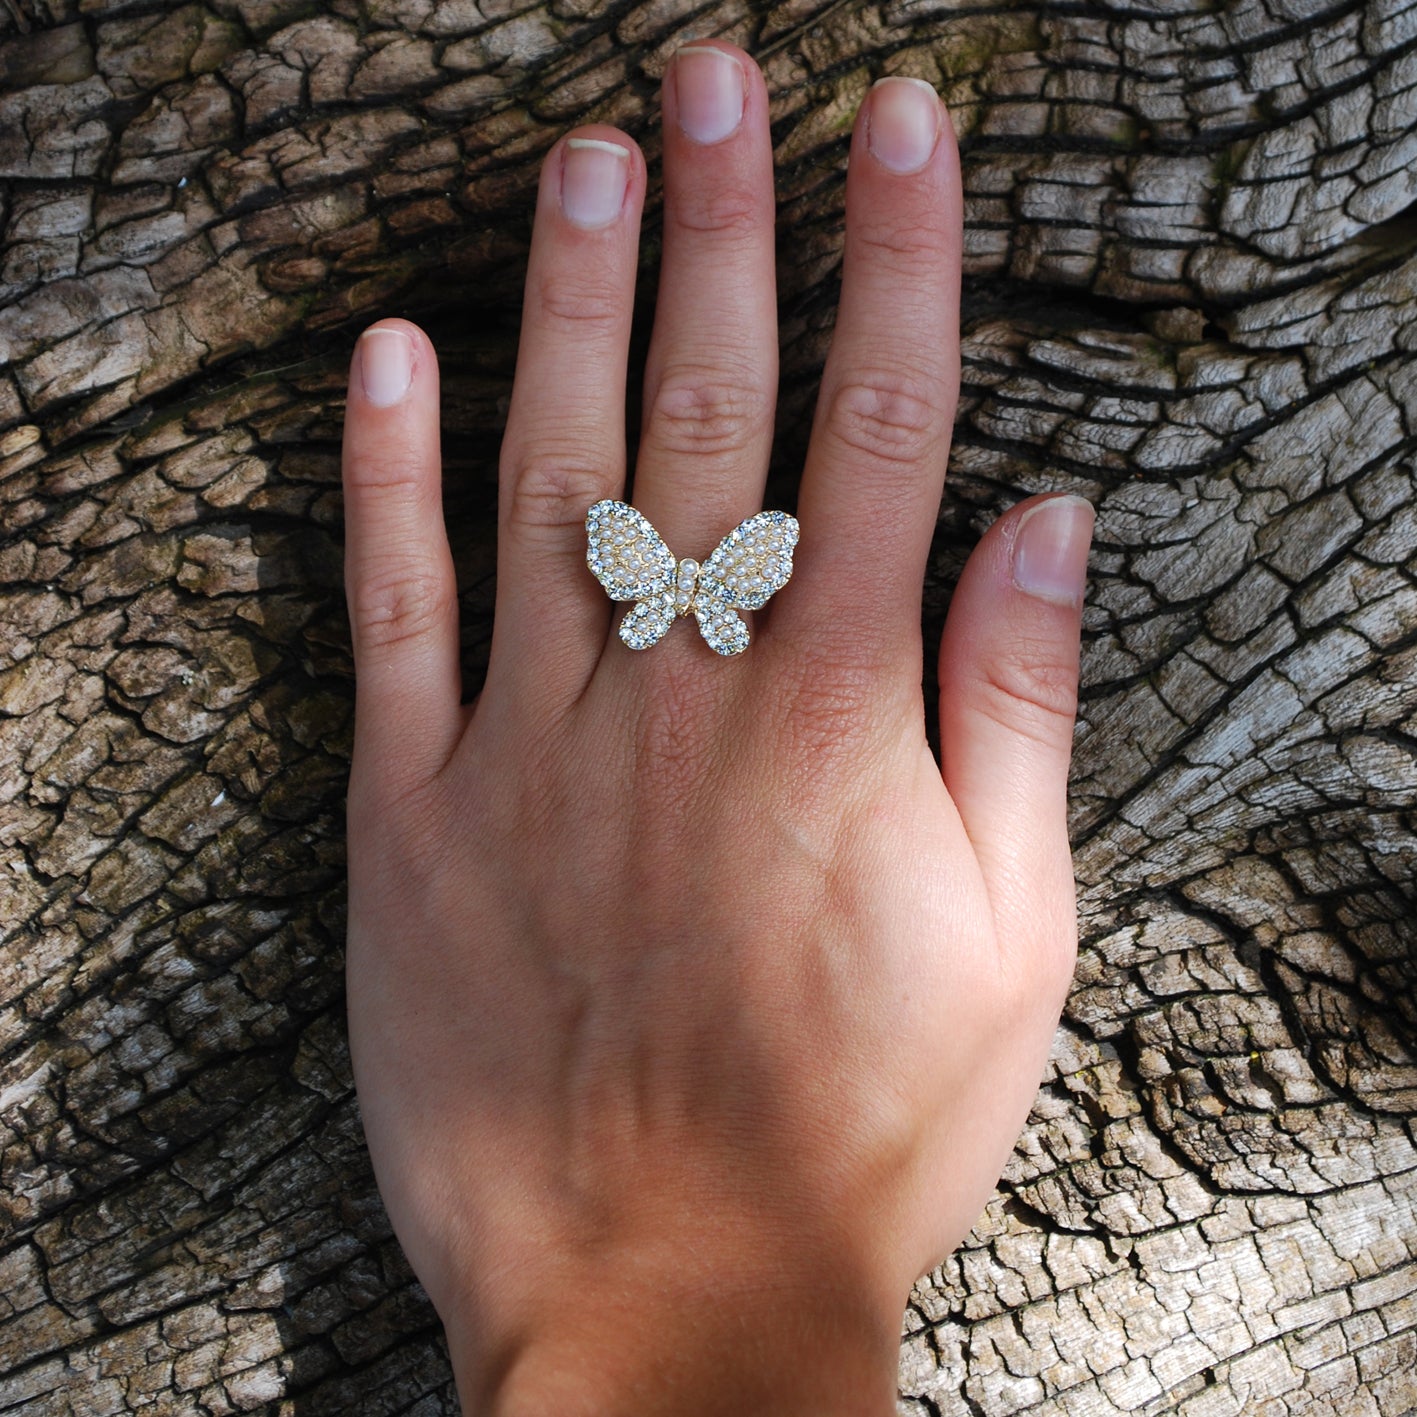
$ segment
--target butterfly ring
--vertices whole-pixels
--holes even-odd
[[[586,517],[588,567],[613,601],[638,603],[622,619],[618,635],[631,650],[648,649],[662,638],[677,617],[692,614],[707,645],[722,656],[740,654],[749,644],[748,627],[736,611],[758,609],[791,578],[793,550],[799,538],[798,521],[779,510],[760,513],[744,521],[721,541],[703,565],[687,558],[678,561],[644,515],[624,502],[604,499],[591,507]]]

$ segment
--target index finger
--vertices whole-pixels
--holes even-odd
[[[825,368],[798,506],[802,535],[795,593],[777,612],[778,632],[823,634],[919,677],[920,593],[944,481],[959,380],[959,295],[962,240],[962,203],[957,149],[947,111],[930,86],[919,79],[886,78],[872,88],[857,120],[850,158],[842,287],[836,330]]]

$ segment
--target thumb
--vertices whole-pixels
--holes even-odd
[[[1075,496],[1052,496],[1028,500],[1001,517],[970,556],[950,606],[939,657],[942,774],[977,855],[1007,963],[1031,970],[1052,962],[1060,992],[1071,974],[1076,942],[1074,885],[1066,822],[1066,790],[1076,712],[1081,612],[1094,516],[1091,504]]]

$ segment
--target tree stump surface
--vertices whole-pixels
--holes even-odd
[[[7,0],[0,21],[0,1413],[434,1415],[458,1410],[437,1322],[392,1240],[363,1151],[343,1032],[343,805],[353,677],[340,586],[339,440],[344,372],[356,330],[390,312],[423,321],[444,353],[448,501],[473,689],[491,629],[496,442],[508,394],[537,163],[564,127],[589,119],[623,124],[657,164],[656,87],[672,49],[690,35],[730,37],[761,58],[772,96],[781,201],[782,424],[773,477],[789,501],[836,299],[849,121],[873,78],[899,72],[938,84],[961,132],[966,190],[965,393],[925,606],[934,633],[966,550],[1004,506],[1039,489],[1080,491],[1099,507],[1075,766],[1074,827],[1083,937],[1077,981],[1039,1098],[996,1196],[965,1247],[917,1286],[905,1317],[898,1411],[923,1417],[1140,1413],[1401,1416],[1417,1410],[1417,997],[1414,992],[1417,759],[1417,4],[1107,0],[977,7],[931,0],[602,4],[602,0],[222,0],[184,4]],[[644,287],[652,288],[660,198],[652,182]]]

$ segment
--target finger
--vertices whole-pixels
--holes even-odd
[[[824,374],[799,503],[802,532],[798,592],[778,613],[790,621],[805,617],[836,642],[918,673],[920,592],[942,488],[959,381],[958,325],[962,214],[957,150],[946,110],[924,81],[891,78],[874,86],[858,117],[850,159],[842,291],[837,325]]]
[[[1070,974],[1074,935],[1071,910],[1074,888],[1066,821],[1066,790],[1077,702],[1080,620],[1094,511],[1081,497],[1036,498],[1014,509],[993,526],[969,559],[951,603],[940,651],[941,750],[944,779],[977,854],[1005,948],[1044,948],[1058,961],[1060,980]]]
[[[442,515],[438,367],[433,347],[420,329],[404,320],[385,320],[369,328],[358,341],[352,361],[343,447],[346,541],[345,574],[356,667],[356,753],[394,775],[432,775],[448,758],[460,729],[460,680],[455,576]]]
[[[643,426],[633,497],[678,555],[701,558],[740,521],[759,510],[771,445],[777,374],[773,172],[765,86],[757,68],[741,51],[721,42],[688,45],[676,54],[664,81],[664,232],[662,265],[655,324],[646,370]]]
[[[611,606],[585,566],[585,513],[596,500],[620,495],[624,483],[626,370],[644,183],[643,159],[630,139],[610,128],[584,128],[557,143],[543,165],[529,262],[516,376],[501,458],[497,592],[488,691],[509,689],[524,702],[550,703],[561,691],[578,694],[604,647]]]

